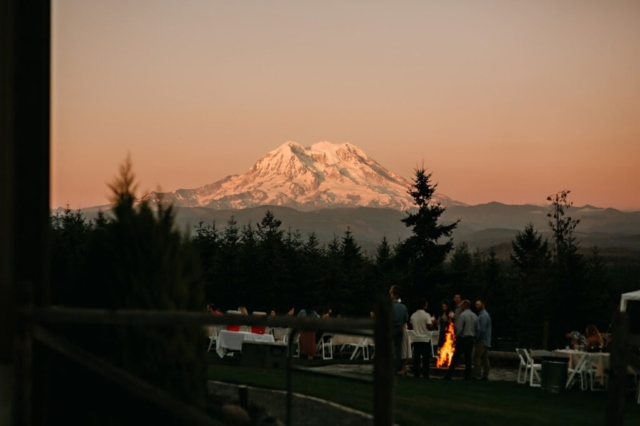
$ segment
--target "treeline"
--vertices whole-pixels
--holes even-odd
[[[465,242],[454,245],[450,235],[458,223],[440,224],[439,218],[445,208],[430,201],[436,187],[425,170],[417,170],[411,193],[419,210],[403,219],[413,233],[408,239],[391,244],[384,238],[373,256],[366,256],[349,229],[326,244],[321,243],[315,234],[304,235],[285,226],[269,210],[259,223],[238,224],[232,216],[222,227],[218,223],[198,224],[192,238],[182,237],[180,251],[195,256],[189,267],[198,272],[198,286],[202,286],[206,301],[215,304],[224,310],[245,306],[251,311],[275,311],[283,313],[293,306],[297,310],[305,308],[330,309],[343,316],[366,316],[378,298],[385,295],[390,285],[399,285],[403,293],[402,299],[412,310],[420,297],[430,301],[429,312],[439,314],[441,300],[450,300],[456,292],[469,299],[484,299],[493,318],[494,338],[513,338],[528,346],[559,345],[565,332],[574,329],[583,331],[587,324],[596,324],[603,332],[607,329],[621,292],[639,288],[640,264],[629,260],[627,264],[607,262],[595,248],[588,256],[579,254],[574,232],[579,222],[566,215],[571,205],[566,190],[550,200],[550,225],[554,240],[546,241],[532,225],[527,225],[513,241],[510,260],[500,260],[494,250],[470,252]],[[92,285],[85,279],[101,274],[86,259],[94,234],[102,233],[111,221],[101,216],[94,222],[87,221],[80,212],[68,210],[62,215],[52,217],[53,251],[53,274],[56,289],[54,301],[59,304],[78,304],[77,296],[85,286]],[[164,253],[150,240],[146,246],[142,243],[136,250],[147,250],[159,259],[174,257],[176,252]],[[152,294],[155,276],[152,270],[146,285],[141,275],[139,286]],[[166,217],[164,227],[173,228],[172,218]],[[99,288],[96,298],[108,288]]]

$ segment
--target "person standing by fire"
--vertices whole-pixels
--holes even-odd
[[[441,303],[441,309],[442,311],[438,321],[439,334],[438,345],[438,349],[442,348],[445,342],[446,334],[449,325],[454,319],[455,314],[450,308],[450,302],[444,299]]]
[[[454,311],[455,319],[457,320],[462,311],[461,308],[462,299],[460,294],[455,294],[453,299],[454,305]]]
[[[475,336],[478,325],[478,317],[470,310],[470,302],[467,300],[463,300],[460,305],[460,315],[456,317],[456,340],[455,351],[450,365],[444,379],[452,379],[453,373],[460,358],[464,354],[465,362],[465,380],[471,380],[472,376],[472,353],[474,345]]]
[[[474,353],[474,373],[477,380],[487,381],[489,376],[490,366],[488,355],[491,345],[492,329],[491,318],[486,309],[485,303],[481,300],[477,300],[475,304],[478,312],[478,326],[475,338],[476,338]],[[484,370],[481,375],[481,368]]]
[[[406,306],[400,302],[400,293],[397,286],[392,286],[389,292],[391,298],[393,302],[392,304],[393,320],[393,341],[394,345],[395,367],[396,373],[400,371],[402,363],[402,345],[405,327],[408,322],[408,310]]]

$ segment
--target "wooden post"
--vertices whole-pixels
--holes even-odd
[[[248,388],[245,386],[239,386],[238,391],[239,389],[239,404],[244,410],[248,410],[249,403],[248,392]]]
[[[628,354],[629,356],[628,343],[629,322],[627,313],[618,312],[614,315],[612,346],[610,364],[610,376],[608,400],[607,405],[606,422],[607,426],[624,426],[624,419],[626,382],[628,367]]]
[[[392,327],[392,318],[391,303],[388,298],[383,298],[378,304],[375,311],[376,319],[374,334],[375,343],[374,374],[374,426],[393,426],[394,397],[394,384],[395,380]]]
[[[16,373],[13,352],[17,322],[14,277],[14,233],[16,229],[15,222],[15,185],[17,170],[14,163],[16,144],[14,119],[15,111],[15,89],[14,85],[16,64],[15,53],[17,42],[15,34],[16,16],[15,1],[0,1],[0,94],[0,165],[0,199],[4,205],[0,209],[0,395],[0,424],[18,424],[15,419],[15,392],[18,388],[18,383],[14,378]]]
[[[292,381],[293,367],[293,350],[295,341],[295,337],[299,332],[299,330],[295,328],[292,328],[288,336],[288,347],[286,367],[286,426],[292,426],[293,424],[292,414],[293,396],[293,385]]]
[[[5,204],[2,215],[0,269],[11,268],[0,276],[2,290],[0,308],[3,312],[0,334],[3,347],[0,351],[0,357],[6,363],[7,347],[12,347],[12,360],[14,375],[12,420],[14,424],[28,425],[47,420],[47,385],[46,365],[32,353],[31,317],[27,314],[36,306],[48,305],[48,273],[49,255],[48,238],[50,202],[49,198],[50,150],[50,84],[51,8],[50,0],[35,0],[30,2],[8,0],[1,2],[2,27],[0,35],[1,57],[2,110],[0,111],[2,127],[1,141],[2,149],[0,196]],[[6,227],[11,227],[11,232],[4,233]],[[39,373],[34,373],[35,362]],[[5,304],[12,304],[6,311]]]

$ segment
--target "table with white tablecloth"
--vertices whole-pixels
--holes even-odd
[[[216,351],[220,357],[224,357],[228,350],[232,350],[241,351],[243,342],[247,341],[273,343],[275,342],[274,337],[270,334],[259,334],[241,331],[237,332],[221,330],[218,335],[216,343]]]
[[[595,376],[603,385],[605,381],[605,371],[609,368],[610,354],[608,353],[593,352],[593,353],[570,349],[554,350],[554,356],[559,356],[569,358],[568,368],[571,370],[578,370],[573,373],[573,375],[580,374],[580,369],[590,369],[595,367]],[[570,383],[572,376],[570,376],[569,381]]]
[[[362,336],[358,336],[342,334],[333,334],[331,337],[330,344],[333,346],[337,346],[341,348],[345,346],[350,346],[355,347],[350,359],[355,359],[361,354],[365,360],[369,360],[369,346],[373,346],[373,339]]]

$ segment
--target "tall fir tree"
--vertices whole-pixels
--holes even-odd
[[[550,228],[553,233],[554,243],[554,261],[556,273],[556,284],[559,291],[559,297],[555,299],[557,308],[564,308],[559,311],[560,318],[557,324],[558,328],[553,330],[554,335],[562,334],[562,328],[581,326],[576,319],[584,295],[585,273],[583,258],[578,252],[578,244],[574,233],[581,220],[568,216],[569,210],[574,204],[567,199],[571,191],[564,190],[546,198],[551,203],[548,215]]]
[[[534,228],[533,224],[529,223],[525,228],[524,232],[518,232],[512,243],[512,252],[510,256],[511,262],[519,276],[519,283],[512,288],[512,295],[517,307],[518,315],[516,319],[517,331],[522,344],[541,346],[544,333],[545,322],[550,321],[555,308],[553,280],[549,279],[551,263],[551,254],[548,247],[548,243]]]
[[[402,249],[402,256],[406,257],[413,272],[413,291],[422,296],[428,296],[433,289],[437,275],[441,270],[446,257],[453,247],[453,241],[452,234],[460,221],[445,225],[439,223],[440,218],[446,209],[439,202],[433,203],[433,197],[438,185],[431,182],[432,174],[425,171],[424,167],[416,168],[412,186],[408,190],[418,211],[414,213],[408,212],[402,222],[412,230],[412,235],[406,240]]]

